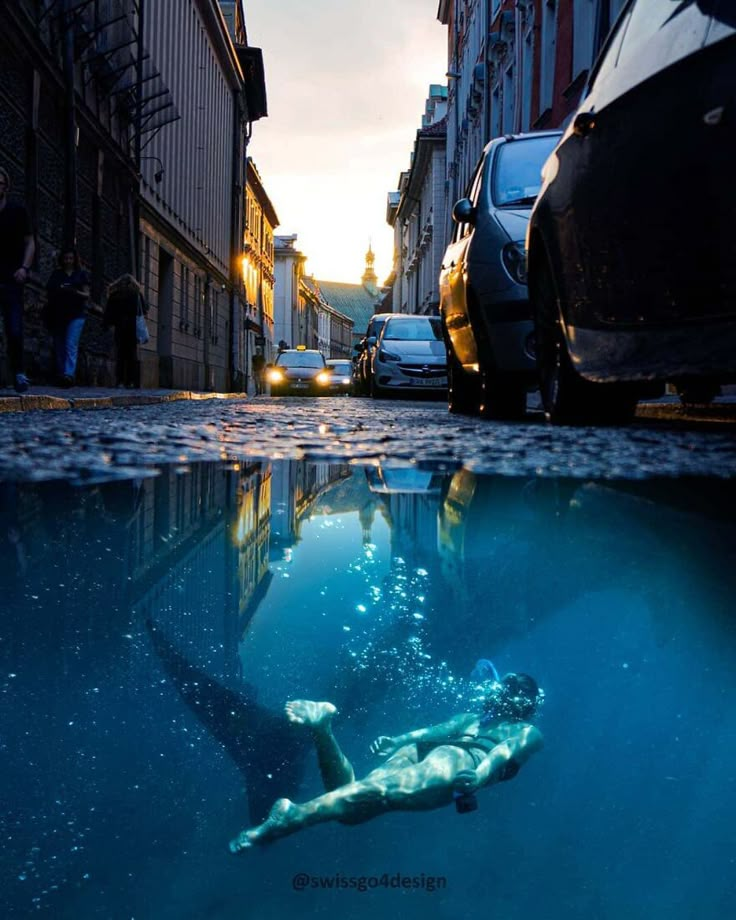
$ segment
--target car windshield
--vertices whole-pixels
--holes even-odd
[[[441,324],[439,318],[416,317],[416,319],[394,320],[389,320],[384,333],[384,340],[424,341],[431,340],[442,340]]]
[[[296,367],[319,368],[324,367],[324,360],[321,354],[314,352],[285,352],[278,356],[276,363],[278,366],[289,367]]]
[[[497,206],[509,206],[532,207],[541,187],[541,170],[546,160],[558,142],[560,136],[554,135],[509,142],[502,145],[496,158],[492,186],[492,201]]]
[[[328,362],[329,369],[338,374],[352,374],[352,363],[345,361],[341,362]]]

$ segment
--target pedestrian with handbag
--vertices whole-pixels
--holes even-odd
[[[62,388],[74,386],[79,344],[85,321],[90,294],[90,281],[87,272],[82,269],[77,251],[72,246],[60,252],[56,268],[47,282],[47,301],[44,311],[44,320],[53,338],[57,377]]]
[[[143,298],[140,286],[132,275],[124,274],[110,284],[103,322],[105,327],[114,327],[116,352],[116,382],[118,387],[134,388],[139,386],[138,373],[137,346],[140,340],[138,330],[143,329],[148,308]]]

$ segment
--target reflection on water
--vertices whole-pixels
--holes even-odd
[[[0,744],[3,778],[0,824],[3,916],[202,918],[309,916],[335,910],[356,919],[384,910],[442,918],[477,912],[479,890],[487,907],[511,918],[721,917],[731,915],[736,892],[732,826],[736,795],[734,702],[734,488],[728,481],[606,482],[480,477],[466,470],[354,468],[345,465],[250,462],[162,469],[150,478],[101,483],[83,489],[58,483],[0,484]],[[472,705],[478,690],[470,671],[478,658],[491,657],[500,671],[527,670],[544,686],[547,701],[539,721],[547,746],[512,782],[480,792],[478,812],[395,813],[357,828],[326,824],[235,860],[226,843],[239,830],[261,820],[275,798],[311,799],[321,789],[309,737],[283,719],[283,703],[290,698],[331,699],[340,709],[334,726],[359,775],[376,765],[367,748],[372,738],[437,722]],[[296,871],[317,875],[430,874],[447,877],[447,888],[433,892],[291,890]]]

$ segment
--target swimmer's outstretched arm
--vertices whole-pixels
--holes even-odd
[[[455,738],[464,731],[474,722],[478,721],[478,715],[473,713],[463,713],[437,725],[419,729],[395,737],[381,736],[371,744],[370,749],[372,753],[386,756],[404,745],[419,741],[443,741]]]
[[[518,733],[497,744],[479,764],[475,770],[464,770],[457,773],[452,784],[457,791],[471,792],[483,786],[491,785],[511,776],[536,752],[543,748],[543,737],[540,731],[531,725],[525,725]],[[514,773],[508,774],[509,769]]]

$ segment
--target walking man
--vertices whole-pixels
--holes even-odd
[[[21,203],[9,200],[10,180],[8,172],[0,166],[0,307],[2,311],[8,359],[16,391],[21,394],[27,391],[29,383],[24,373],[23,318],[24,305],[23,288],[29,278],[35,252],[34,236],[27,210]]]

